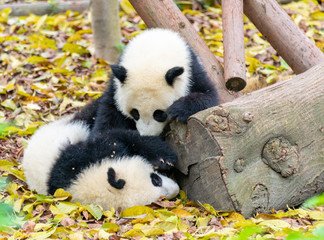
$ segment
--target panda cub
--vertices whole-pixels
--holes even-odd
[[[170,169],[177,159],[175,154],[160,138],[152,136],[141,137],[137,131],[127,130],[112,130],[90,137],[89,127],[85,121],[75,120],[75,116],[68,116],[43,126],[33,135],[25,152],[22,165],[24,169],[27,182],[30,189],[34,189],[41,194],[53,194],[59,188],[63,188],[72,194],[72,201],[84,204],[96,203],[109,210],[110,206],[123,209],[136,205],[144,205],[158,200],[159,196],[165,196],[169,199],[175,197],[179,191],[179,186],[171,179],[156,171],[153,165],[160,164],[166,171]]]
[[[113,74],[108,87],[104,93],[96,102],[93,107],[98,109],[96,112],[96,118],[94,122],[94,132],[99,132],[106,129],[118,128],[131,129],[137,129],[141,135],[160,135],[168,121],[175,120],[183,122],[187,121],[188,117],[202,110],[219,104],[217,92],[207,75],[199,59],[190,46],[176,33],[172,31],[164,29],[150,29],[136,36],[127,46],[120,58],[118,65],[111,66]]]

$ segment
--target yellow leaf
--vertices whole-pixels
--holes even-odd
[[[164,230],[161,228],[154,226],[144,225],[141,229],[141,230],[144,234],[147,237],[151,237],[155,236],[162,235],[164,234]]]
[[[19,213],[21,209],[23,203],[25,199],[23,198],[21,198],[16,201],[15,202],[13,208],[15,212]]]
[[[9,109],[13,111],[17,109],[17,107],[13,101],[14,100],[8,99],[4,100],[2,103],[1,101],[1,106],[6,107],[4,108]]]
[[[312,13],[311,12],[310,17],[314,20],[324,21],[324,12],[322,11],[317,11]]]
[[[67,52],[80,54],[89,53],[89,51],[82,46],[77,44],[67,43],[63,46],[63,51],[66,51]]]
[[[135,10],[128,0],[122,0],[121,2],[120,0],[120,5],[123,11],[127,14],[135,13],[136,12]]]
[[[123,237],[129,238],[139,236],[145,236],[143,232],[141,230],[137,229],[133,229],[129,231],[124,234],[123,233]]]
[[[40,17],[36,24],[35,29],[35,31],[39,31],[39,30],[42,26],[46,20],[47,16],[48,15],[42,15],[44,16]]]
[[[275,231],[279,231],[284,228],[289,228],[290,226],[291,225],[287,222],[282,220],[267,220],[260,222],[259,225],[264,226],[266,226],[270,228]]]
[[[122,217],[134,217],[140,215],[146,214],[150,214],[154,215],[154,211],[150,208],[145,206],[135,206],[126,209],[119,215]]]
[[[3,88],[7,91],[10,91],[15,89],[15,85],[13,84],[8,84],[8,86],[7,84],[5,88]]]
[[[108,233],[102,229],[100,229],[98,235],[99,239],[107,239],[108,240],[111,234]]]
[[[245,219],[241,214],[234,212],[232,212],[229,214],[230,215],[224,218],[229,222],[233,222],[245,220]]]
[[[4,10],[0,11],[0,22],[2,23],[6,23],[8,19],[11,12],[11,9],[9,8],[5,8],[7,9],[2,9]]]
[[[310,218],[314,220],[323,221],[324,221],[324,212],[316,211],[310,211],[309,214]]]
[[[79,208],[79,207],[76,203],[66,202],[60,202],[56,204],[57,209],[62,213],[69,214],[75,210]]]
[[[18,87],[16,93],[22,96],[28,97],[31,95],[27,93],[26,92],[23,87],[23,86],[18,85]]]
[[[27,57],[26,61],[32,64],[34,64],[47,62],[49,61],[45,58],[40,56],[33,56],[28,58]]]
[[[72,42],[77,41],[82,39],[82,36],[79,34],[77,33],[72,35],[68,38],[67,42],[70,42],[68,43]]]
[[[53,229],[43,232],[32,233],[31,236],[34,239],[45,239],[49,237],[56,231],[56,227],[53,228]]]
[[[102,216],[102,210],[98,205],[94,204],[89,204],[91,205],[87,205],[86,208],[89,213],[96,219],[99,220]]]
[[[219,214],[217,213],[220,213],[216,211],[211,205],[207,204],[203,204],[202,206],[205,210],[209,212],[213,215],[218,216]]]
[[[84,240],[83,233],[81,232],[75,232],[77,233],[73,233],[69,235],[68,239],[71,240]],[[98,237],[101,239],[100,236]],[[99,234],[100,235],[100,231]]]
[[[61,189],[57,189],[54,194],[54,198],[57,200],[62,200],[60,201],[70,199],[72,197],[70,193],[60,188]]]
[[[180,199],[185,200],[187,199],[186,193],[182,190],[179,191]]]
[[[192,216],[192,214],[185,210],[181,209],[173,209],[172,212],[181,217]]]
[[[165,231],[167,232],[173,230],[177,229],[177,224],[171,222],[167,222],[166,221],[162,222],[155,224],[155,226],[161,228]]]
[[[118,225],[114,223],[107,222],[105,223],[101,226],[101,229],[105,230],[105,231],[110,233],[117,232],[119,230],[119,226]]]
[[[197,217],[196,223],[198,227],[203,227],[207,226],[210,219],[207,217],[199,217],[198,219]]]

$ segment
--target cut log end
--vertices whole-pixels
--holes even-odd
[[[237,92],[243,90],[245,88],[246,84],[246,83],[245,79],[244,79],[240,77],[233,77],[229,79],[228,79],[226,83],[226,88],[229,90]]]

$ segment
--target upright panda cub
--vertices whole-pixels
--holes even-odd
[[[86,121],[75,120],[75,116],[69,116],[43,126],[33,135],[25,152],[22,165],[24,169],[27,182],[30,189],[34,189],[41,194],[53,194],[60,187],[72,193],[72,200],[84,204],[96,203],[109,210],[110,206],[123,209],[135,205],[145,205],[157,200],[161,196],[165,196],[169,199],[175,197],[179,191],[178,185],[171,179],[156,171],[153,166],[159,165],[165,170],[169,170],[176,161],[176,156],[173,152],[160,138],[152,136],[140,136],[137,131],[127,130],[110,130],[90,137],[89,126]]]
[[[93,106],[99,108],[96,112],[96,118],[94,122],[94,132],[99,132],[106,129],[118,128],[131,129],[137,129],[141,135],[159,135],[169,120],[175,120],[183,122],[187,121],[188,117],[200,111],[218,104],[218,96],[216,91],[201,64],[197,56],[192,49],[177,33],[164,29],[151,29],[144,32],[137,36],[128,44],[119,61],[118,65],[111,66],[113,76],[110,80],[110,84],[102,96],[96,102]]]

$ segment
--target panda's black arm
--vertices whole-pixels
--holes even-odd
[[[125,116],[119,111],[118,110],[113,97],[115,93],[115,88],[113,84],[114,83],[110,83],[110,84],[106,90],[101,97],[100,104],[98,104],[98,107],[96,119],[94,126],[94,133],[99,132],[101,132],[110,129],[117,129],[115,128],[124,129],[131,129],[135,130],[136,128],[135,122],[131,119]],[[114,80],[110,79],[111,82]]]
[[[113,139],[117,140],[116,144],[120,146],[115,146],[116,151],[115,154],[118,155],[123,155],[132,156],[137,155],[141,156],[151,163],[158,171],[163,172],[169,172],[173,168],[177,161],[177,157],[173,150],[160,138],[156,136],[141,136],[137,131],[131,130],[126,131],[116,130],[112,130],[110,133]]]
[[[167,114],[170,119],[175,120],[182,122],[186,122],[189,117],[194,114],[198,112],[217,105],[219,104],[218,96],[215,90],[211,92],[204,93],[198,92],[194,92],[183,97],[182,97],[173,103],[167,110]]]
[[[94,100],[90,103],[88,104],[79,111],[75,113],[71,122],[76,121],[81,121],[86,123],[90,130],[93,128],[95,121],[99,104],[100,104],[101,98],[100,96],[99,98]]]

